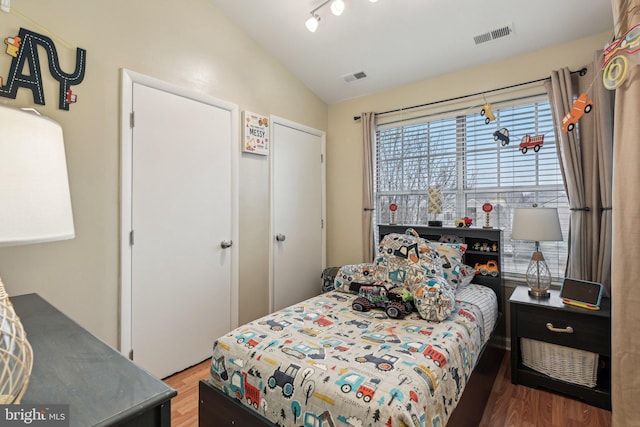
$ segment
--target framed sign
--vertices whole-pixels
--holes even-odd
[[[245,152],[262,155],[269,155],[269,121],[267,117],[247,111],[243,111],[243,152]]]

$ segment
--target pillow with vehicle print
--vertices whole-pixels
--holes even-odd
[[[443,277],[429,277],[426,281],[415,288],[413,292],[413,303],[418,312],[423,319],[433,322],[441,322],[450,316],[455,306],[455,292]]]
[[[433,245],[440,255],[442,262],[443,273],[442,275],[453,289],[454,291],[466,278],[464,267],[462,262],[462,258],[467,249],[467,245],[463,243],[454,243],[432,242]]]

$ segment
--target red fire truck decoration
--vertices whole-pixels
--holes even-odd
[[[519,150],[525,155],[529,149],[533,149],[533,151],[537,153],[544,144],[544,135],[531,136],[527,134],[522,138],[519,146]]]
[[[6,52],[12,59],[6,83],[0,77],[0,96],[7,98],[15,99],[19,88],[31,89],[33,95],[34,103],[41,105],[45,105],[44,91],[38,51],[38,47],[43,48],[47,55],[49,70],[52,77],[59,82],[59,108],[63,110],[69,110],[69,104],[77,102],[77,95],[72,92],[71,86],[78,85],[83,81],[86,67],[86,49],[76,48],[76,65],[73,73],[66,73],[62,71],[55,45],[49,37],[21,28],[17,36],[7,37],[4,41],[7,46]],[[24,74],[25,68],[28,74]]]

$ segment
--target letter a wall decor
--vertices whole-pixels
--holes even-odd
[[[45,104],[42,76],[38,52],[38,46],[43,47],[47,54],[49,70],[53,78],[59,82],[59,109],[69,110],[69,104],[77,102],[77,95],[72,92],[71,86],[80,84],[84,78],[86,62],[86,49],[76,48],[76,66],[74,72],[70,74],[66,73],[61,70],[56,48],[53,42],[49,37],[21,28],[17,36],[5,38],[6,53],[13,57],[8,75],[5,84],[0,77],[0,96],[8,98],[15,99],[19,87],[31,89],[35,103],[41,105]],[[28,74],[24,73],[25,65],[28,65]]]

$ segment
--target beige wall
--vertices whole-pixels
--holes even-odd
[[[603,48],[611,33],[604,33],[592,37],[507,60],[451,74],[329,106],[329,124],[327,148],[327,224],[327,265],[342,265],[364,261],[362,250],[362,172],[361,123],[352,118],[368,111],[381,112],[462,96],[547,77],[552,70],[566,67],[576,70],[591,62],[595,51]]]
[[[327,132],[328,265],[336,265],[361,261],[361,125],[352,118],[364,111],[382,111],[458,96],[547,76],[551,70],[564,66],[575,69],[588,62],[594,50],[603,46],[609,35],[604,34],[507,61],[437,78],[328,107],[274,60],[229,22],[206,0],[185,0],[176,3],[165,0],[114,0],[107,2],[68,0],[49,2],[33,0],[14,0],[11,5],[35,23],[13,14],[0,13],[1,38],[17,34],[20,27],[53,36],[64,68],[69,73],[75,66],[75,47],[87,48],[87,70],[84,82],[73,88],[79,99],[68,112],[57,109],[57,82],[50,77],[43,52],[41,64],[45,80],[46,106],[37,106],[40,111],[61,123],[64,129],[77,238],[69,241],[0,249],[0,274],[11,295],[36,291],[85,327],[112,345],[118,344],[119,256],[119,69],[126,68],[237,104],[241,108],[265,114],[274,114]],[[244,323],[266,313],[268,309],[268,217],[253,214],[268,212],[268,158],[243,154],[240,163],[240,321]],[[0,98],[0,103],[17,107],[34,106],[31,93],[22,88],[16,100]],[[0,53],[0,76],[7,76],[11,58]]]
[[[0,35],[2,39],[17,34],[20,27],[53,36],[64,70],[71,73],[75,66],[75,46],[87,49],[87,69],[84,81],[73,89],[79,100],[67,111],[58,110],[57,82],[50,77],[44,51],[40,54],[45,83],[46,106],[37,106],[42,113],[58,121],[64,129],[76,232],[76,239],[68,241],[0,249],[0,273],[10,295],[37,292],[83,326],[113,345],[118,345],[119,258],[119,69],[125,68],[238,104],[241,111],[245,109],[267,115],[274,114],[326,132],[327,126],[327,106],[280,65],[226,19],[206,0],[113,0],[109,1],[63,0],[58,1],[14,0],[12,6],[38,25],[13,14],[0,13]],[[240,163],[240,321],[244,323],[268,312],[268,219],[264,214],[268,209],[268,157],[243,154]],[[34,106],[30,90],[20,89],[17,100],[0,98],[0,103],[17,107]],[[11,56],[0,53],[0,76],[7,77]]]

